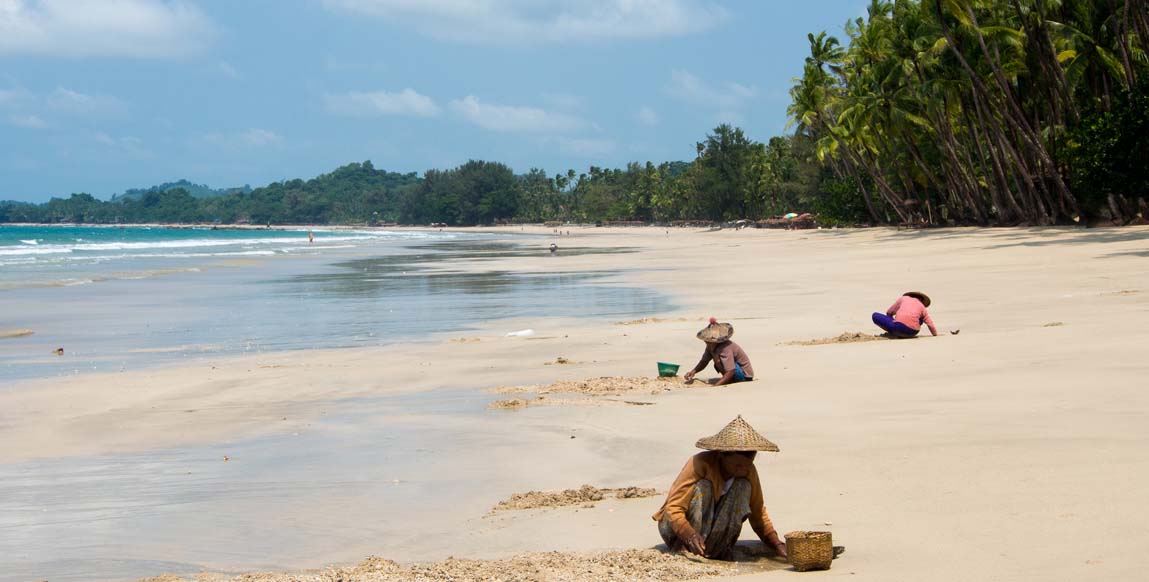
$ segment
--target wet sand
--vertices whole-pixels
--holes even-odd
[[[659,541],[651,516],[661,496],[531,511],[487,511],[517,491],[559,491],[587,482],[603,488],[638,487],[666,490],[699,439],[740,414],[783,449],[757,459],[768,509],[779,530],[833,530],[835,543],[851,548],[827,573],[857,580],[1140,580],[1149,509],[1140,497],[1149,473],[1149,413],[1143,331],[1149,323],[1149,273],[1143,262],[1149,229],[1094,230],[720,231],[572,228],[579,247],[634,248],[638,252],[549,257],[542,239],[539,253],[451,265],[454,270],[597,271],[616,273],[602,282],[648,286],[671,296],[679,311],[649,314],[640,325],[615,325],[576,318],[512,318],[441,338],[437,344],[203,359],[190,366],[19,383],[0,392],[0,440],[21,445],[0,449],[3,476],[36,463],[65,463],[193,449],[212,452],[211,483],[229,483],[237,469],[249,468],[248,493],[222,507],[211,495],[189,502],[199,519],[184,538],[148,545],[106,545],[122,559],[180,561],[187,569],[154,567],[152,573],[253,570],[249,540],[271,535],[266,565],[284,571],[354,563],[371,554],[408,565],[456,558],[502,560],[524,553],[558,551],[557,560],[589,569],[577,556],[619,549],[628,565]],[[499,386],[542,386],[602,378],[653,378],[659,360],[691,367],[703,350],[693,334],[708,315],[732,322],[757,371],[756,382],[717,388],[677,389],[650,396],[654,406],[530,406],[510,414],[485,409]],[[902,341],[846,341],[834,346],[792,344],[866,328],[871,312],[884,309],[906,289],[923,289],[935,299],[930,311],[943,335]],[[284,485],[350,472],[354,490],[341,499],[329,485],[282,497],[254,476],[294,461],[276,446],[344,458],[282,477]],[[240,528],[216,515],[263,503],[281,508],[247,515]],[[471,395],[430,410],[419,410],[418,400],[449,391]],[[563,566],[536,558],[539,579],[562,579]],[[269,444],[223,460],[229,446],[245,439]],[[437,511],[428,490],[450,496],[450,510]],[[46,526],[23,516],[19,531],[31,534]],[[505,337],[507,331],[534,328],[535,338]],[[16,495],[4,509],[34,511]],[[15,561],[7,571],[35,573],[35,566]],[[386,515],[406,536],[378,528]],[[156,528],[174,506],[157,504]],[[372,458],[412,450],[412,460]],[[775,579],[778,573],[748,573],[744,580]],[[718,286],[706,277],[735,272]],[[72,514],[70,532],[88,527]],[[118,537],[120,521],[104,522]],[[406,493],[388,498],[385,485]],[[403,466],[400,472],[362,469]],[[293,528],[300,538],[276,537]]]

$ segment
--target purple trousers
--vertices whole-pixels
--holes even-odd
[[[911,338],[916,336],[920,330],[915,330],[906,325],[896,321],[885,313],[875,312],[872,316],[872,320],[874,324],[881,328],[895,338]]]

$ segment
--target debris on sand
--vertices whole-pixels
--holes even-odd
[[[501,501],[493,508],[491,512],[511,510],[519,510],[560,507],[574,505],[585,505],[600,501],[610,494],[619,499],[644,498],[658,495],[658,491],[652,488],[627,487],[614,489],[606,488],[598,488],[588,484],[576,489],[569,489],[561,491],[530,491],[526,493],[515,493],[508,499]]]
[[[533,406],[605,406],[616,405],[647,406],[655,404],[650,402],[609,398],[578,397],[574,398],[554,398],[546,396],[537,396],[533,398],[514,398],[494,401],[487,406],[488,409],[497,410],[516,410]]]
[[[528,407],[529,403],[527,399],[519,398],[514,398],[510,399],[498,400],[488,404],[487,409],[493,409],[514,410]]]
[[[660,393],[682,385],[684,381],[679,377],[600,377],[590,379],[571,381],[560,381],[547,385],[516,386],[510,387],[504,386],[493,389],[489,393],[500,394],[521,394],[525,393],[544,394],[566,393],[593,396],[617,396],[630,393]]]
[[[0,339],[23,337],[26,336],[31,335],[35,332],[29,329],[16,329],[12,330],[0,330]]]
[[[695,563],[681,556],[652,549],[629,549],[589,553],[545,552],[526,554],[500,560],[480,560],[449,558],[441,562],[404,566],[381,557],[371,557],[352,567],[332,567],[325,570],[299,573],[248,573],[237,577],[207,574],[197,574],[197,582],[435,582],[447,580],[455,582],[591,582],[606,581],[663,582],[736,575],[745,571],[745,566],[731,563]],[[158,577],[144,582],[174,582],[181,579]]]
[[[1059,321],[1055,321],[1053,322],[1046,323],[1041,327],[1059,327],[1064,326],[1064,323]]]
[[[624,325],[624,326],[649,324],[665,322],[677,322],[692,321],[691,319],[682,317],[678,318],[661,318],[653,317],[651,318],[644,318],[628,321],[614,322],[614,325]]]
[[[569,364],[578,363],[561,356],[555,358],[555,360],[551,362],[545,362],[544,365],[562,365]]]
[[[779,345],[790,346],[809,346],[833,344],[854,343],[865,342],[890,339],[883,335],[878,335],[868,334],[861,332],[845,332],[837,336],[803,341],[797,341],[785,342]]]
[[[489,409],[517,410],[531,406],[585,405],[596,406],[619,405],[647,406],[654,403],[640,400],[616,398],[620,396],[655,395],[664,393],[687,385],[681,377],[604,377],[573,381],[560,381],[547,385],[511,386],[501,386],[488,391],[488,393],[508,395],[525,394],[535,394],[534,398],[515,398],[495,401],[488,405]],[[571,394],[572,398],[553,398],[552,394]],[[703,382],[699,386],[709,386]]]
[[[447,341],[455,343],[466,343],[479,342],[482,340],[477,337],[462,337],[460,338],[452,338]]]
[[[655,488],[641,488],[632,486],[630,487],[620,488],[614,489],[617,498],[623,499],[651,497],[660,494]]]

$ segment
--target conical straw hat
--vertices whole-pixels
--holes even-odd
[[[710,322],[708,326],[699,331],[696,335],[697,338],[705,342],[712,343],[721,343],[729,340],[734,332],[733,326],[729,323],[717,323],[714,318],[710,318]]]
[[[905,293],[902,295],[912,297],[917,299],[922,302],[924,306],[928,308],[931,304],[931,300],[929,296],[919,291],[910,291]]]
[[[765,451],[776,452],[780,451],[779,447],[756,431],[739,415],[718,433],[714,435],[700,439],[696,443],[696,447],[708,450],[721,451]]]

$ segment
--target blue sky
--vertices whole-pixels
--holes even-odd
[[[312,177],[349,162],[369,159],[379,168],[404,172],[453,167],[470,159],[501,161],[521,173],[538,166],[552,173],[591,166],[621,167],[630,161],[691,160],[695,144],[720,122],[734,123],[760,142],[784,131],[791,79],[799,74],[808,48],[806,33],[826,30],[841,38],[843,23],[864,13],[865,0],[745,0],[722,2],[697,0],[0,0],[0,199],[39,201],[85,191],[99,197],[182,178],[219,187]]]

